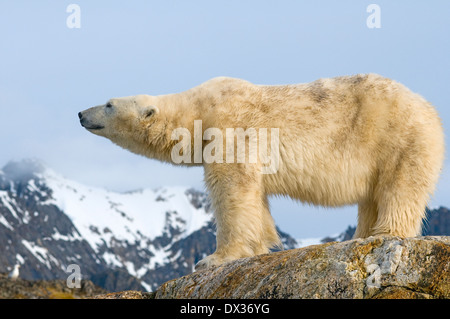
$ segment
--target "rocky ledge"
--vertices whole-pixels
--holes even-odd
[[[159,287],[154,293],[126,292],[97,296],[99,298],[149,298],[321,298],[450,298],[450,236],[430,236],[404,239],[396,237],[381,236],[350,240],[343,242],[334,242],[241,259],[166,282]]]

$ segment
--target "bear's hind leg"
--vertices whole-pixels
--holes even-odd
[[[404,147],[400,147],[396,144],[390,146],[392,152],[379,168],[374,194],[378,208],[378,216],[371,235],[380,235],[385,234],[403,237],[413,237],[421,234],[421,229],[427,203],[436,185],[442,166],[444,150],[444,141],[440,124],[433,114],[430,118],[428,115],[421,117],[424,123],[418,123],[409,128],[408,134],[393,139],[398,143],[403,140]]]
[[[416,199],[406,200],[393,197],[391,199],[382,201],[384,202],[378,206],[380,207],[379,211],[378,218],[371,232],[371,235],[389,235],[403,237],[414,237],[420,235],[422,226],[422,221],[425,216],[426,201],[419,201]]]
[[[418,168],[414,174],[408,174],[402,170],[398,171],[386,182],[378,183],[376,193],[378,212],[377,220],[371,232],[371,235],[388,235],[404,237],[414,237],[420,235],[421,231],[423,218],[425,217],[425,210],[433,185],[430,178],[423,173],[424,178],[420,178],[420,171]]]

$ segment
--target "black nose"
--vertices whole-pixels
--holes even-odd
[[[81,120],[82,118],[82,114],[80,111],[78,114],[79,119]]]

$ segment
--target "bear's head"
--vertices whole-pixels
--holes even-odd
[[[110,99],[106,104],[100,105],[90,108],[78,113],[81,125],[91,133],[108,138],[113,142],[133,152],[144,155],[150,155],[145,153],[151,150],[150,146],[153,140],[158,138],[161,133],[161,129],[158,121],[159,111],[158,107],[154,105],[155,100],[154,97],[146,95],[138,95],[128,97],[114,98]]]

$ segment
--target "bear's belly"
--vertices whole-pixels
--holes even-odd
[[[274,174],[266,174],[263,178],[265,191],[269,195],[275,194],[287,196],[298,200],[316,205],[329,206],[342,206],[357,203],[366,197],[370,188],[371,182],[370,176],[372,175],[369,168],[363,163],[351,160],[345,163],[325,159],[299,163],[291,161],[281,161],[278,171]]]

